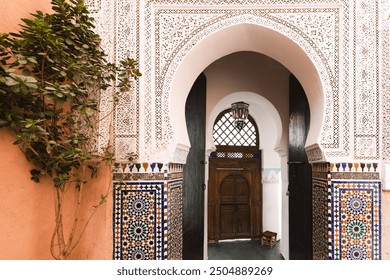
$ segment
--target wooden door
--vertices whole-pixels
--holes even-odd
[[[309,128],[310,120],[310,112],[308,102],[305,93],[298,80],[294,76],[290,76],[290,113],[289,136],[289,163],[288,167],[289,171],[289,228],[290,259],[312,259],[312,175],[311,166],[308,162],[307,156],[304,148]]]
[[[208,242],[216,242],[223,239],[240,238],[250,238],[254,239],[259,238],[262,231],[262,196],[261,173],[260,155],[258,158],[225,159],[217,158],[210,158],[210,162],[208,192]]]
[[[230,175],[223,179],[220,185],[220,217],[219,230],[221,239],[250,238],[251,236],[251,224],[250,201],[250,187],[246,178],[240,175]]]
[[[186,104],[186,122],[191,146],[184,169],[183,178],[183,259],[203,259],[204,235],[204,196],[205,170],[204,164],[205,154],[205,130],[206,108],[206,78],[202,73],[195,82],[188,96]]]

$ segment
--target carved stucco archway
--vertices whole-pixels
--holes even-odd
[[[321,143],[321,134],[324,126],[332,124],[325,118],[330,118],[331,114],[325,114],[325,104],[332,102],[332,93],[329,68],[310,43],[308,39],[294,29],[292,25],[288,26],[277,23],[269,18],[244,14],[224,20],[203,28],[198,28],[199,32],[189,39],[185,45],[177,52],[175,57],[167,69],[163,85],[163,96],[169,99],[169,118],[171,123],[173,138],[169,149],[175,156],[181,154],[180,158],[172,158],[174,162],[185,162],[186,151],[189,144],[184,115],[184,106],[189,91],[196,78],[209,64],[226,55],[239,51],[252,51],[264,54],[278,61],[293,73],[300,81],[307,95],[310,107],[315,109],[311,109],[311,127],[306,145],[311,145]]]
[[[261,17],[245,14],[222,21],[200,30],[198,34],[188,40],[187,44],[178,51],[170,66],[166,68],[166,78],[162,87],[162,95],[169,99],[169,109],[173,140],[170,147],[173,162],[185,163],[186,153],[190,146],[185,122],[184,111],[186,99],[192,85],[197,76],[208,66],[221,57],[240,51],[250,51],[264,54],[279,62],[292,72],[301,83],[306,93],[311,108],[311,126],[306,145],[318,145],[321,141],[321,134],[325,118],[325,107],[326,97],[332,96],[329,78],[329,67],[322,60],[311,44],[292,28],[286,30],[286,25],[280,26],[266,17]],[[288,214],[287,207],[283,206],[282,211],[282,252],[288,259]],[[286,168],[287,157],[283,155],[281,159],[282,173],[282,192],[287,190],[287,172]],[[287,198],[283,196],[281,205],[288,205]]]

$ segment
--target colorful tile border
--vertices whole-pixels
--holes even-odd
[[[339,162],[335,163],[330,163],[329,167],[331,172],[337,173],[338,172],[357,173],[355,172],[362,173],[371,173],[378,174],[378,165],[380,165],[376,162]]]
[[[155,162],[116,162],[114,165],[114,172],[120,174],[136,174],[151,173],[158,174],[183,172],[184,164],[176,163],[170,163],[166,164]]]
[[[262,168],[261,174],[262,176],[262,183],[265,184],[276,184],[281,183],[281,179],[280,175],[281,171],[281,168]]]
[[[124,162],[120,163],[115,163],[113,171],[113,180],[118,182],[125,181],[160,181],[173,180],[183,178],[183,169],[184,165],[175,163],[164,164],[160,163],[149,163],[145,162],[141,163],[129,163]]]

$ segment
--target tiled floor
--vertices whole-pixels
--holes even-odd
[[[242,241],[224,241],[208,245],[208,254],[209,260],[284,260],[280,252],[280,242],[278,242],[271,248],[268,246],[260,246],[258,240],[246,240]]]

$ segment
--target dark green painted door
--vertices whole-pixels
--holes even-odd
[[[204,235],[204,195],[205,167],[204,163],[205,157],[206,97],[206,78],[202,73],[195,82],[190,92],[186,102],[186,122],[191,146],[184,169],[183,188],[183,259],[191,260],[194,259],[203,259]]]

